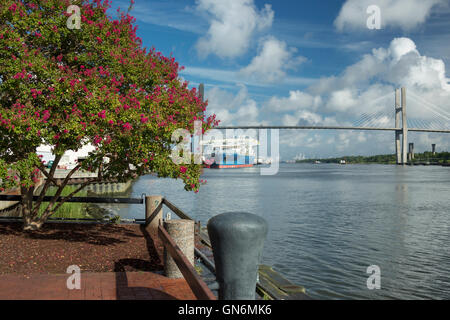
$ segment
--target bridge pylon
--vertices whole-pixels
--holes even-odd
[[[400,118],[402,110],[400,106],[400,90],[396,88],[395,93],[395,128],[400,128]],[[402,131],[400,130],[396,130],[395,133],[395,141],[396,157],[396,161],[399,166],[402,163],[401,144],[401,139]]]
[[[401,128],[401,129],[395,131],[395,140],[396,158],[397,164],[407,165],[408,161],[408,128],[407,123],[406,100],[406,88],[402,87],[401,90],[401,102],[400,99],[400,90],[396,88],[395,95],[395,128]],[[400,114],[401,118],[402,126],[400,127]],[[402,137],[402,139],[399,138]]]
[[[401,98],[402,118],[402,164],[405,165],[408,163],[407,155],[408,153],[407,147],[408,141],[408,129],[407,122],[406,101],[406,88],[403,87],[401,90]]]

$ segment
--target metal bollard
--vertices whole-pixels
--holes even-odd
[[[239,212],[232,212],[218,215],[210,219],[207,226],[209,235],[213,249],[217,280],[219,284],[219,299],[224,300],[254,300],[256,292],[256,285],[258,273],[258,268],[265,240],[268,230],[267,222],[262,218],[254,214]]]

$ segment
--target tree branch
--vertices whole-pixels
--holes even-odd
[[[79,164],[74,168],[72,169],[66,177],[58,188],[57,192],[56,193],[53,197],[50,203],[45,210],[43,216],[46,216],[50,210],[51,213],[52,209],[52,208],[58,198],[61,196],[62,192],[70,180],[71,176],[82,166]]]
[[[47,177],[46,181],[35,206],[33,209],[33,214],[36,214],[40,206],[51,183],[55,184],[55,186],[57,186],[57,182],[54,178],[54,174],[60,161],[62,157],[62,155],[57,155],[48,174],[46,170],[42,163],[40,164],[39,168],[43,174]]]
[[[89,184],[99,181],[98,177],[85,182],[84,183],[80,185],[80,187],[71,193],[67,196],[63,197],[62,199],[54,209],[52,211],[51,209],[47,212],[48,207],[43,215],[42,215],[41,219],[46,219],[51,215],[50,213],[51,211],[56,212],[66,201],[70,199],[76,194],[86,187]],[[54,200],[56,201],[59,197],[57,199],[55,196]]]

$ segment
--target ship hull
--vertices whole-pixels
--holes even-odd
[[[231,169],[242,168],[246,168],[253,167],[253,164],[240,164],[232,165],[234,164],[222,165],[218,165],[214,164],[209,167],[212,169]]]
[[[255,157],[250,155],[243,155],[235,153],[233,154],[218,153],[215,155],[214,162],[210,166],[211,169],[227,169],[248,168],[254,166]]]

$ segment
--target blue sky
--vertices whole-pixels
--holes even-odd
[[[223,125],[267,124],[280,125],[311,124],[352,124],[364,113],[369,113],[388,108],[393,104],[394,89],[403,85],[433,106],[439,106],[446,116],[450,109],[449,67],[450,63],[450,0],[324,0],[320,1],[258,0],[182,0],[160,1],[137,0],[131,14],[137,18],[138,33],[148,48],[153,46],[167,55],[171,54],[187,69],[180,74],[194,86],[202,82],[206,84],[206,97],[210,103],[209,110],[217,114]],[[335,132],[282,132],[280,146],[283,159],[290,159],[298,155],[327,157],[337,155],[386,153],[393,152],[393,140],[390,133]],[[411,135],[419,150],[427,150],[432,142],[442,149],[450,147],[448,136],[432,134]],[[381,30],[368,30],[366,23],[368,18],[367,7],[374,4],[380,8]],[[419,119],[432,118],[419,102],[412,102],[412,113]],[[129,0],[113,0],[113,8],[128,8]],[[375,104],[370,102],[380,97],[386,97]]]

